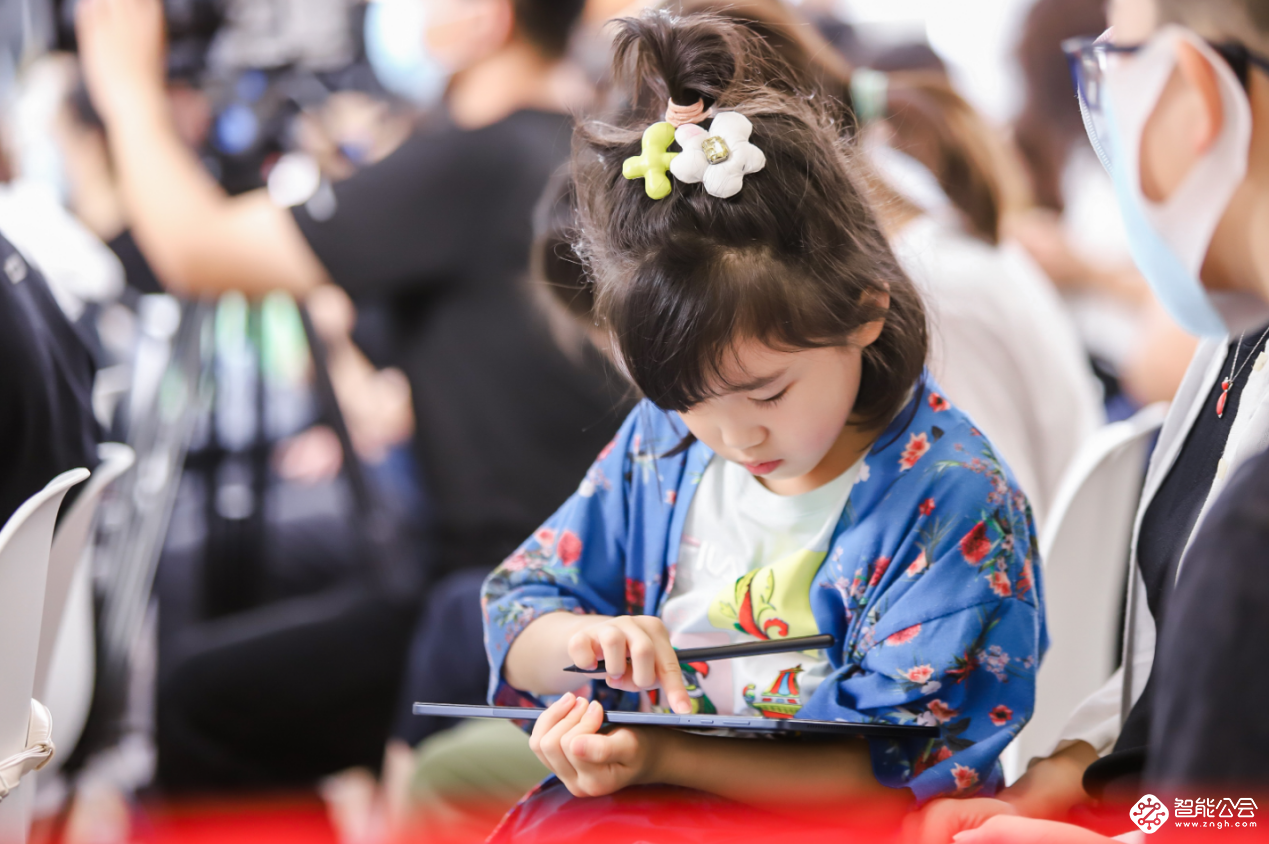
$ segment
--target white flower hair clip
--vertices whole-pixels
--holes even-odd
[[[721,112],[714,117],[710,129],[706,130],[695,124],[686,123],[676,128],[675,139],[683,151],[670,162],[670,171],[677,180],[687,183],[703,183],[706,193],[719,198],[728,198],[735,195],[742,189],[744,176],[759,172],[766,166],[765,154],[749,141],[753,127],[749,119],[736,112]]]

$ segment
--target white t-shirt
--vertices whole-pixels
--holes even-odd
[[[810,586],[827,555],[832,536],[856,479],[866,476],[867,467],[862,459],[835,480],[809,493],[786,497],[767,490],[751,473],[737,464],[715,457],[707,467],[687,514],[673,586],[661,614],[675,648],[703,647],[819,634],[809,602]],[[695,712],[787,718],[800,709],[831,669],[823,650],[759,656],[697,664],[684,668]]]

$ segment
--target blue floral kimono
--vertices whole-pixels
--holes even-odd
[[[734,626],[758,638],[831,632],[839,644],[827,653],[833,670],[794,717],[940,726],[939,739],[873,740],[873,772],[884,785],[910,788],[921,802],[937,796],[993,793],[1002,785],[998,757],[1033,712],[1036,668],[1047,644],[1034,527],[1026,499],[983,435],[927,381],[869,452],[830,543],[829,552],[796,582],[811,583],[808,594],[768,587],[798,572],[771,571],[760,593],[761,576],[737,585]],[[501,680],[510,643],[534,620],[550,612],[657,615],[672,586],[684,523],[695,491],[714,452],[698,441],[676,455],[668,456],[688,433],[679,417],[644,401],[631,413],[614,441],[604,449],[574,495],[486,581],[482,598],[491,675],[491,700],[500,704],[543,705]],[[639,696],[613,690],[599,681],[592,692],[609,709],[637,709]]]

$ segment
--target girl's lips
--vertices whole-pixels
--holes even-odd
[[[765,475],[772,472],[782,464],[783,460],[777,460],[756,464],[745,464],[744,467],[754,475]]]

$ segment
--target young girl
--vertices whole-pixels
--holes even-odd
[[[558,777],[519,810],[522,819],[542,802],[611,795],[632,786],[662,783],[752,804],[804,805],[907,788],[918,799],[995,791],[1001,783],[997,757],[1029,717],[1044,634],[1033,526],[1026,501],[986,440],[923,374],[927,337],[921,301],[889,251],[863,196],[830,108],[798,91],[766,43],[743,28],[714,18],[654,15],[623,22],[615,44],[616,83],[629,105],[618,118],[581,129],[573,161],[580,225],[577,248],[595,284],[597,316],[621,365],[646,396],[564,506],[487,580],[483,594],[493,702],[551,706],[534,726],[531,747]],[[601,731],[604,707],[940,726],[936,740],[822,743],[754,741],[648,728]],[[831,632],[837,643],[828,650],[679,665],[674,648],[812,635]],[[603,658],[610,675],[580,696],[569,664],[591,669]]]

